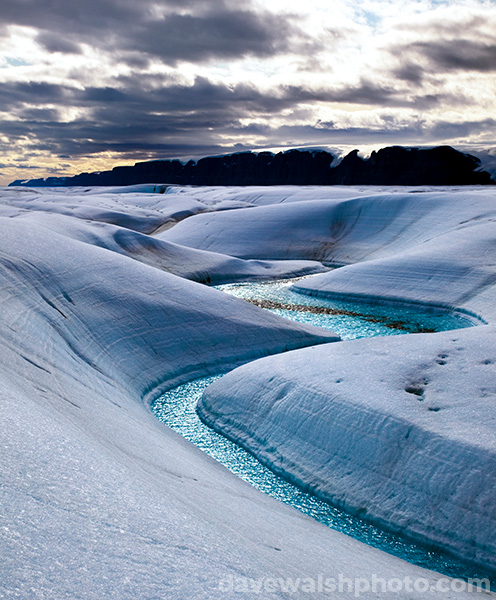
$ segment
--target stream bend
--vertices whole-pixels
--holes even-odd
[[[457,578],[484,577],[479,573],[474,573],[474,569],[451,557],[404,540],[400,536],[388,533],[307,493],[280,477],[264,466],[251,454],[240,446],[205,425],[196,414],[196,406],[205,388],[224,373],[191,381],[167,391],[151,404],[151,409],[160,420],[247,482],[278,500],[290,505],[329,527],[412,563]],[[352,339],[382,335],[396,335],[414,332],[431,332],[462,328],[473,325],[473,321],[460,314],[433,310],[420,311],[412,307],[348,302],[311,297],[290,290],[292,280],[275,282],[232,284],[217,286],[222,290],[290,319],[333,330],[344,339]]]

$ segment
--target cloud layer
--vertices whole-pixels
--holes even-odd
[[[301,146],[344,147],[396,144],[425,145],[445,143],[469,147],[494,147],[496,130],[496,3],[487,1],[384,0],[357,2],[349,0],[295,2],[274,0],[237,5],[219,0],[145,0],[139,4],[126,0],[3,0],[0,9],[0,142],[3,183],[22,176],[23,169],[38,170],[40,175],[65,174],[156,158],[189,157],[247,149]]]

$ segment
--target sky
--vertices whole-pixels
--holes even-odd
[[[192,158],[249,150],[279,150],[296,147],[327,148],[336,155],[357,148],[366,151],[390,145],[425,146],[448,144],[465,150],[496,149],[496,0],[245,0],[241,2],[214,0],[0,0],[0,185],[16,179],[69,175],[162,158]]]

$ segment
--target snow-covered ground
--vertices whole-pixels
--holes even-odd
[[[2,404],[0,479],[0,598],[39,599],[224,598],[257,597],[311,597],[312,581],[318,597],[355,597],[377,578],[386,579],[390,590],[375,596],[397,598],[398,579],[406,590],[413,580],[421,584],[401,597],[473,597],[467,592],[449,591],[451,585],[438,575],[392,557],[335,532],[257,492],[161,424],[148,410],[148,402],[168,386],[272,353],[335,340],[332,334],[289,322],[188,279],[216,282],[295,275],[323,271],[320,260],[352,263],[377,258],[402,261],[402,252],[413,252],[414,242],[474,227],[462,249],[479,246],[479,254],[451,256],[464,295],[459,304],[492,322],[494,299],[491,277],[496,262],[490,236],[496,201],[486,190],[416,194],[397,189],[396,203],[387,195],[383,209],[373,212],[374,197],[386,191],[361,188],[195,188],[135,186],[131,189],[0,189],[0,385]],[[468,461],[491,452],[490,402],[494,373],[489,363],[477,369],[488,377],[477,389],[474,370],[494,336],[491,326],[456,332],[457,345],[438,334],[412,337],[416,363],[407,361],[408,351],[398,347],[396,368],[379,372],[372,367],[391,339],[377,351],[353,342],[361,368],[358,374],[348,364],[350,403],[360,415],[362,394],[386,381],[387,396],[367,420],[370,426],[380,411],[395,412],[390,392],[404,368],[416,373],[431,354],[446,345],[446,368],[453,374],[462,363],[465,369],[450,396],[434,394],[444,381],[433,376],[425,385],[424,402],[402,389],[398,402],[426,406],[431,400],[456,406],[452,411],[429,411],[433,433],[462,449],[467,435],[444,435],[444,428],[471,410],[474,439],[470,452],[455,455]],[[310,350],[319,359],[301,369],[301,379],[308,382],[313,369],[327,370],[327,352],[352,352],[345,342]],[[322,578],[351,578],[353,585],[320,594]],[[435,206],[417,226],[408,211],[416,198],[426,211],[429,197]],[[355,235],[336,244],[328,227],[355,229]],[[307,583],[294,594],[284,592],[278,578]],[[473,407],[457,408],[457,398],[476,389]],[[424,435],[431,434],[415,407],[409,417]],[[464,526],[483,529],[475,510],[466,512]],[[434,264],[449,252],[440,241]],[[459,301],[459,294],[448,288],[445,302]],[[393,430],[402,428],[400,417],[390,413]],[[486,429],[473,426],[482,411]],[[256,369],[249,385],[261,385]],[[428,521],[443,528],[444,516]],[[362,202],[364,208],[349,212],[348,206]],[[332,292],[330,274],[322,285]],[[285,354],[283,359],[294,360],[302,354]],[[372,373],[372,380],[362,380],[360,373]],[[320,249],[327,232],[329,248]],[[236,244],[254,249],[236,251]],[[494,504],[488,499],[487,519]],[[361,216],[370,222],[359,228]]]

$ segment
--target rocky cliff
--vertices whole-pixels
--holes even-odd
[[[482,171],[479,159],[446,146],[429,149],[388,147],[372,153],[368,159],[361,158],[356,149],[338,162],[332,154],[322,151],[291,150],[274,154],[270,152],[245,152],[205,158],[185,163],[178,160],[161,160],[137,163],[133,166],[118,166],[109,171],[81,174],[71,177],[50,177],[45,179],[19,180],[12,182],[10,186],[114,186],[147,183],[169,183],[195,185],[337,185],[467,185],[496,183],[487,172]]]

